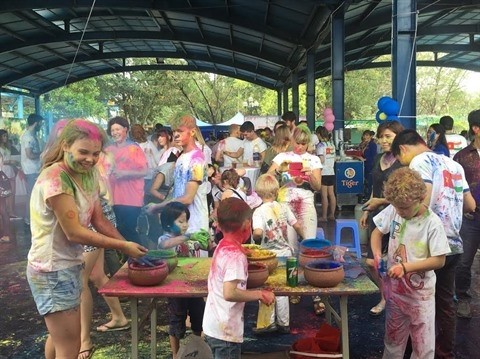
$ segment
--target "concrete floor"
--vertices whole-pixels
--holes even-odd
[[[30,245],[30,233],[23,221],[11,221],[14,241],[9,244],[0,244],[0,306],[2,313],[0,317],[0,359],[9,358],[41,358],[46,332],[44,322],[37,312],[25,279],[26,258]],[[324,320],[322,316],[313,315],[311,299],[304,297],[299,305],[291,305],[291,323],[292,333],[288,335],[275,334],[263,337],[258,337],[252,334],[251,329],[256,319],[256,303],[250,303],[245,307],[245,342],[242,347],[245,353],[242,357],[252,359],[277,359],[288,358],[286,351],[295,340],[312,335]],[[384,316],[372,317],[368,315],[369,309],[378,302],[378,295],[352,297],[349,301],[349,318],[351,359],[368,359],[381,358],[383,346],[383,328]],[[473,268],[474,278],[472,285],[473,303],[473,318],[469,320],[461,319],[457,321],[456,359],[480,358],[480,335],[478,329],[480,325],[480,291],[479,260],[477,259]],[[93,358],[128,358],[130,349],[130,332],[98,333],[93,330],[92,337],[97,349]],[[158,341],[157,358],[169,358],[168,336],[166,332],[167,325],[165,313],[159,310],[157,333]],[[106,315],[108,310],[100,295],[94,293],[95,306],[93,328],[107,320]],[[149,334],[148,325],[144,325],[140,347],[141,358],[149,358],[148,351]],[[334,239],[334,230],[333,221],[322,225],[327,239]],[[343,211],[337,216],[345,218],[354,218],[353,208],[344,206]],[[18,214],[23,215],[22,197],[17,200]],[[128,317],[130,310],[129,305],[127,301],[121,305]],[[140,305],[145,309],[149,302],[145,301]]]

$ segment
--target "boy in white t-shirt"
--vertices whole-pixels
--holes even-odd
[[[385,198],[392,204],[373,218],[376,227],[371,236],[371,246],[376,266],[383,278],[383,286],[386,299],[386,321],[383,358],[403,358],[408,337],[411,336],[414,358],[433,358],[435,351],[435,290],[436,276],[434,270],[444,267],[446,254],[450,253],[450,248],[442,222],[438,216],[423,203],[427,193],[426,186],[418,172],[406,167],[394,171],[385,184],[384,191]],[[386,273],[382,272],[381,259],[382,235],[390,232]]]
[[[288,205],[284,203],[280,203],[276,201],[279,190],[279,184],[276,178],[271,174],[263,174],[258,179],[255,186],[255,190],[263,202],[260,206],[255,209],[252,219],[253,225],[253,238],[257,244],[273,252],[279,257],[289,257],[293,255],[293,250],[289,243],[287,227],[291,225],[302,239],[304,235],[301,224],[296,218]],[[257,326],[253,331],[257,333],[272,332],[277,331],[281,333],[290,333],[289,321],[289,301],[287,296],[276,297],[275,306],[275,310],[271,314],[270,321],[262,327],[257,320]],[[292,241],[297,239],[292,237]]]
[[[246,284],[248,276],[248,264],[244,249],[241,244],[250,238],[251,232],[251,210],[247,203],[240,199],[231,197],[221,201],[217,211],[218,224],[224,235],[216,249],[213,257],[208,279],[208,294],[205,311],[210,314],[203,317],[203,329],[206,340],[212,350],[215,359],[233,358],[241,358],[241,343],[243,342],[244,324],[243,310],[246,302],[259,300],[263,303],[269,305],[273,304],[275,299],[273,292],[264,290],[246,290]]]

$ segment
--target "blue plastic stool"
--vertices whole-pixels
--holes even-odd
[[[343,246],[349,248],[349,250],[355,250],[357,258],[361,258],[361,249],[360,242],[359,229],[358,224],[356,219],[336,219],[335,228],[335,245],[340,246]],[[352,229],[353,235],[353,244],[344,244],[342,245],[341,240],[341,233],[342,229],[346,229],[348,228]]]

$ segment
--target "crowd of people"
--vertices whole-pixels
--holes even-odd
[[[204,332],[215,358],[238,357],[243,336],[243,302],[259,300],[264,305],[276,305],[270,321],[254,332],[290,332],[289,306],[296,298],[276,297],[267,290],[246,291],[246,258],[242,243],[251,241],[282,256],[298,255],[300,240],[315,238],[319,224],[336,219],[335,170],[336,151],[331,133],[320,125],[313,133],[289,110],[271,131],[258,131],[252,122],[229,126],[229,136],[212,145],[205,142],[193,116],[178,116],[166,127],[158,124],[150,134],[139,124],[132,125],[123,117],[114,117],[108,121],[107,132],[87,120],[59,121],[51,132],[43,152],[37,134],[44,120],[38,115],[28,116],[27,128],[21,139],[21,164],[10,159],[7,131],[0,132],[0,165],[5,178],[0,183],[10,183],[10,194],[0,195],[2,242],[10,242],[9,219],[14,216],[14,179],[19,166],[25,175],[28,204],[25,220],[32,230],[32,245],[28,255],[27,277],[38,311],[44,318],[49,334],[45,349],[46,358],[91,358],[95,349],[91,339],[92,299],[88,283],[101,287],[120,267],[127,257],[140,261],[150,248],[174,249],[180,256],[213,256],[206,303],[203,299],[168,299],[171,353],[175,359],[189,319],[195,336]],[[425,139],[414,130],[404,129],[398,121],[382,122],[375,133],[365,131],[362,139],[368,194],[360,223],[371,239],[367,257],[372,277],[381,289],[380,302],[369,311],[376,316],[386,311],[385,358],[402,358],[409,336],[415,356],[425,358],[453,358],[455,316],[471,318],[470,299],[471,266],[478,246],[478,230],[480,121],[480,110],[470,112],[468,119],[473,140],[468,144],[452,133],[453,121],[448,115],[431,125]],[[129,329],[130,325],[117,298],[105,298],[111,313],[111,320],[95,329],[101,332]],[[261,174],[255,184],[245,175],[245,167],[256,166]],[[319,298],[314,298],[314,313],[322,314],[325,307]],[[321,212],[317,213],[314,200],[317,192],[321,194]],[[145,236],[139,235],[140,223],[147,226]],[[377,271],[384,260],[387,273]],[[456,310],[453,300],[455,296],[459,302]],[[206,309],[212,315],[203,317]]]

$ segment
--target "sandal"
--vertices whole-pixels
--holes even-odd
[[[382,314],[385,309],[385,302],[381,302],[376,305],[377,306],[372,307],[369,313],[373,316],[378,316]]]
[[[313,303],[314,312],[317,316],[325,313],[325,305],[319,297],[315,297],[317,298],[314,298]]]
[[[91,348],[84,350],[80,351],[78,354],[78,359],[91,359],[96,349],[93,345]]]
[[[10,236],[4,236],[0,238],[0,243],[10,243],[11,241],[9,237]]]

